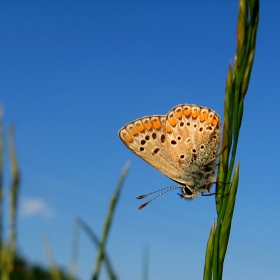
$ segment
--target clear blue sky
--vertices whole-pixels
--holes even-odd
[[[148,245],[150,253],[149,271],[150,279],[202,279],[205,248],[212,222],[216,218],[214,197],[199,197],[191,202],[180,199],[175,191],[166,194],[141,211],[137,209],[140,203],[135,196],[175,184],[129,151],[118,138],[118,129],[132,120],[146,115],[165,114],[173,107],[184,102],[210,107],[222,116],[226,75],[229,62],[234,57],[238,0],[228,1],[118,1],[2,1],[0,5],[1,70],[0,77],[0,102],[5,106],[5,126],[13,122],[16,126],[16,144],[22,176],[18,230],[19,250],[32,262],[46,263],[43,242],[44,234],[48,234],[56,263],[68,268],[73,220],[80,216],[100,235],[110,199],[124,164],[130,159],[131,167],[121,195],[109,240],[107,250],[120,279],[141,279],[142,259],[143,252]],[[278,279],[280,273],[279,260],[280,243],[279,202],[280,196],[278,139],[280,135],[278,122],[280,98],[280,53],[279,20],[280,4],[276,1],[262,1],[256,55],[249,89],[245,102],[245,111],[239,145],[238,158],[241,163],[240,183],[228,251],[224,269],[225,279]],[[85,234],[80,232],[78,273],[81,279],[89,279],[97,252]],[[101,279],[107,279],[104,272]]]

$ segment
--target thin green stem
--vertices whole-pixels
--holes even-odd
[[[2,263],[3,264],[2,256],[1,251],[2,253],[3,239],[3,165],[4,167],[3,158],[3,115],[4,111],[2,107],[0,107],[0,266],[2,273],[3,271]]]
[[[117,185],[116,191],[112,198],[110,203],[109,210],[104,226],[98,254],[94,269],[94,273],[92,278],[93,280],[97,280],[99,276],[102,261],[104,260],[104,252],[106,243],[108,238],[108,234],[111,226],[113,215],[115,212],[115,208],[117,204],[120,194],[120,192],[129,169],[130,164],[129,163],[125,165],[125,166],[120,177],[119,181]]]
[[[234,209],[238,185],[239,173],[239,163],[233,174],[239,137],[243,114],[244,104],[244,99],[247,91],[255,53],[256,35],[258,26],[259,0],[239,0],[239,8],[237,30],[237,48],[233,68],[229,67],[226,83],[226,91],[222,145],[222,153],[220,157],[220,161],[218,173],[216,203],[217,215],[217,223],[214,234],[211,230],[208,243],[214,243],[213,254],[209,253],[209,245],[207,245],[204,275],[208,275],[205,279],[221,280],[223,273],[223,266],[228,244]],[[213,265],[210,268],[211,260]]]
[[[9,239],[10,237],[9,243],[9,247],[11,255],[11,266],[13,266],[14,258],[15,258],[16,246],[16,219],[18,204],[18,195],[20,180],[20,176],[16,154],[14,140],[14,127],[10,127],[8,133],[9,138],[10,162],[12,179],[10,189],[10,228]]]
[[[99,239],[93,230],[81,219],[77,219],[77,223],[84,231],[88,236],[93,243],[94,243],[97,248],[100,248],[100,243]],[[109,279],[113,280],[117,280],[117,277],[113,269],[110,259],[105,250],[104,249],[103,255],[103,259],[105,266],[106,270],[108,274]]]

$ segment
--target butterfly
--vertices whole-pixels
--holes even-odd
[[[157,197],[166,192],[174,189],[181,188],[182,192],[180,196],[187,199],[193,199],[199,194],[203,195],[207,190],[210,194],[211,185],[216,182],[216,177],[215,172],[220,140],[220,117],[216,112],[209,108],[195,105],[186,104],[182,104],[173,108],[165,115],[155,115],[143,117],[135,120],[127,124],[119,130],[119,136],[121,140],[131,151],[172,180],[180,184],[179,186],[164,188],[158,191],[166,190],[138,208],[141,209]],[[157,191],[139,196],[136,198],[141,199]]]

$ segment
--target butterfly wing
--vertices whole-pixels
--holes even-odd
[[[155,116],[152,116],[140,118],[128,124],[121,128],[119,132],[119,136],[123,143],[133,152],[148,163],[168,177],[172,179],[177,178],[181,170],[180,166],[175,162],[170,154],[166,137],[166,116],[153,115]]]
[[[215,160],[217,155],[219,145],[220,133],[219,128],[220,122],[219,117],[213,110],[200,106],[184,104],[175,107],[165,116],[156,115],[137,119],[120,129],[119,136],[122,141],[130,150],[168,177],[180,183],[193,185],[193,174],[201,166],[208,163],[209,160]]]
[[[166,128],[167,148],[174,162],[181,167],[181,171],[178,181],[191,186],[201,187],[208,184],[204,183],[214,174],[215,164],[218,152],[220,137],[220,118],[214,111],[205,107],[193,105],[183,104],[175,107],[166,115]],[[202,170],[206,164],[207,166],[207,170]]]

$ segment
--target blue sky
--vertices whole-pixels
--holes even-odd
[[[214,197],[199,197],[190,202],[180,199],[175,191],[166,194],[141,211],[137,209],[140,203],[135,196],[175,184],[129,151],[118,138],[118,129],[132,120],[146,115],[165,114],[176,105],[184,103],[202,105],[213,109],[222,116],[226,72],[235,52],[236,24],[238,2],[206,1],[39,1],[2,1],[0,11],[1,52],[0,101],[5,109],[5,128],[11,123],[16,124],[16,145],[22,176],[18,225],[18,239],[20,252],[31,262],[46,263],[43,238],[48,234],[56,263],[67,268],[69,264],[73,222],[76,217],[81,217],[100,235],[109,202],[125,162],[131,160],[131,168],[124,186],[108,243],[107,250],[120,279],[141,279],[142,257],[145,248],[149,248],[149,279],[202,279],[205,248],[212,222],[216,218]],[[280,59],[279,20],[280,4],[276,1],[262,1],[261,6],[257,48],[250,86],[245,101],[245,109],[237,156],[241,163],[240,182],[230,241],[224,269],[225,279],[275,279],[280,275],[279,260],[280,241],[279,208],[280,191],[278,173],[279,152],[277,145],[279,137],[279,81]],[[90,279],[97,252],[85,234],[80,232],[78,272],[80,279]],[[106,274],[102,273],[101,279],[106,279]]]

